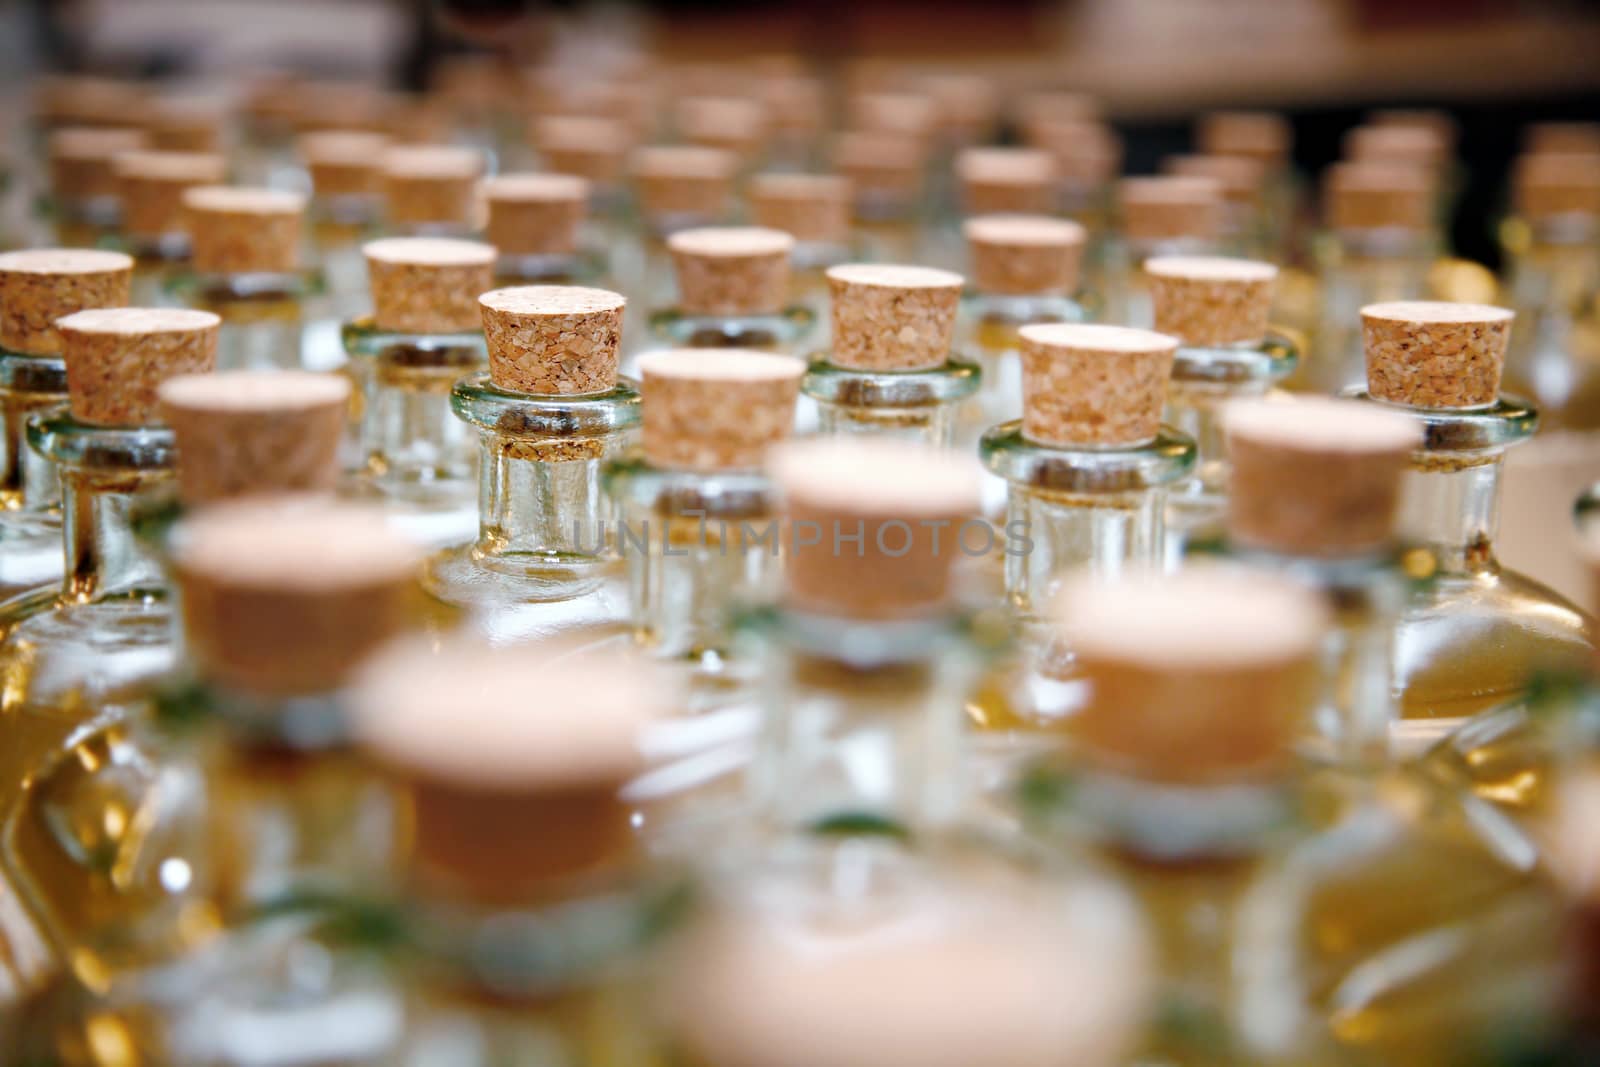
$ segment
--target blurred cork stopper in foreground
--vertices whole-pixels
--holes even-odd
[[[178,450],[177,477],[181,498],[190,506],[246,495],[332,491],[339,474],[339,445],[342,440],[351,393],[349,381],[341,376],[298,371],[234,371],[172,378],[158,388],[162,421],[173,429]]]
[[[27,355],[56,355],[63,345],[55,324],[59,318],[87,308],[126,306],[129,299],[134,261],[124,253],[84,249],[34,249],[0,254],[0,348]]]
[[[1277,779],[1293,771],[1296,745],[1305,734],[1318,682],[1320,654],[1329,619],[1316,593],[1288,579],[1240,568],[1201,565],[1168,576],[1152,573],[1121,576],[1114,582],[1085,575],[1066,581],[1055,606],[1061,637],[1076,656],[1075,677],[1087,684],[1087,700],[1071,719],[1070,730],[1085,759],[1096,766],[1139,779],[1189,784]]]
[[[1123,233],[1129,240],[1147,242],[1188,239],[1200,242],[1213,242],[1221,235],[1223,217],[1223,189],[1213,177],[1165,176],[1125,178],[1118,183],[1117,192]]]
[[[751,179],[747,193],[754,222],[759,226],[788,233],[798,242],[806,244],[835,245],[847,243],[850,231],[851,189],[848,179],[836,175],[789,173],[758,174]]]
[[[608,391],[617,384],[619,347],[625,298],[614,292],[594,288],[559,286],[528,286],[492,290],[479,298],[492,382],[503,389],[533,395],[582,395]]]
[[[382,192],[382,160],[391,143],[387,135],[364,130],[323,130],[302,135],[297,142],[298,151],[310,175],[315,196],[320,199],[334,199],[352,197],[376,197]]]
[[[785,602],[800,610],[830,616],[865,619],[927,618],[951,607],[953,569],[961,555],[958,539],[962,523],[978,514],[982,470],[972,458],[918,444],[885,439],[839,438],[788,442],[773,448],[768,466],[784,500],[787,560]]]
[[[306,199],[299,194],[273,189],[222,186],[206,186],[187,189],[182,196],[195,271],[205,274],[290,273],[298,270]]]
[[[955,169],[960,185],[964,211],[969,215],[1006,214],[1050,215],[1057,209],[1058,180],[1053,155],[1037,148],[965,148],[956,156]]]
[[[475,149],[434,145],[402,145],[389,148],[382,157],[382,182],[385,218],[389,226],[453,228],[476,228],[478,210],[477,185],[485,166],[483,155]]]
[[[1003,295],[1069,295],[1077,290],[1080,266],[1087,235],[1083,227],[1071,221],[1033,215],[990,215],[967,220],[963,225],[975,287],[980,293]]]
[[[160,412],[157,390],[164,381],[181,375],[209,372],[215,367],[220,317],[210,312],[173,308],[106,308],[82,310],[58,320],[72,415],[83,423],[108,426],[136,426],[157,422]]]
[[[117,195],[117,185],[112,163],[116,155],[148,148],[148,140],[142,131],[134,129],[98,128],[74,128],[56,130],[50,136],[47,146],[50,193],[57,205],[80,203],[101,198],[114,199]]]
[[[781,312],[789,295],[790,261],[795,245],[793,237],[782,231],[753,227],[683,229],[666,239],[677,282],[679,311],[692,315],[761,315]]]
[[[1476,304],[1416,301],[1374,304],[1361,308],[1369,396],[1380,400],[1422,408],[1468,408],[1489,406],[1496,403],[1514,314],[1508,309]]]
[[[412,582],[422,558],[419,548],[392,530],[379,509],[339,504],[320,498],[264,497],[213,505],[186,519],[173,551],[173,567],[180,589],[186,653],[204,680],[223,689],[267,696],[314,695],[341,688],[367,656],[406,629]]]
[[[656,225],[669,225],[679,218],[703,222],[719,221],[730,212],[732,205],[733,181],[737,168],[737,158],[725,150],[690,146],[652,146],[636,150],[632,159],[632,174],[644,215]]]
[[[791,434],[805,362],[794,357],[733,349],[685,349],[645,353],[638,360],[642,399],[642,442],[646,459],[657,467],[706,471],[759,469],[770,446]]]
[[[1346,399],[1242,400],[1225,408],[1224,425],[1231,468],[1227,528],[1231,542],[1290,556],[1356,557],[1380,551],[1394,542],[1402,478],[1412,452],[1422,444],[1422,432],[1414,418]]]
[[[826,272],[831,298],[832,332],[831,361],[838,366],[864,370],[891,371],[930,369],[944,364],[949,358],[963,281],[961,275],[926,267],[867,264],[851,264],[831,268]]]
[[[478,297],[492,288],[496,249],[484,243],[442,238],[386,238],[363,245],[374,309],[374,324],[381,330],[415,334],[476,332],[482,323]]]
[[[1422,232],[1432,225],[1432,182],[1425,171],[1412,165],[1370,161],[1338,163],[1328,169],[1324,182],[1325,213],[1331,226],[1338,230],[1370,230],[1393,229]]]
[[[1063,324],[1029,324],[1020,331],[1024,405],[1023,434],[1031,442],[1054,447],[1130,446],[1156,438],[1178,342],[1175,338],[1146,330],[1111,325]]]
[[[130,237],[153,239],[184,232],[183,194],[190,188],[218,184],[226,178],[226,162],[221,155],[167,151],[137,151],[119,154],[112,163],[121,205],[121,228]]]
[[[589,183],[580,177],[560,174],[527,173],[502,175],[485,181],[482,186],[488,212],[485,239],[504,256],[569,255],[577,252],[581,228],[588,206]]]
[[[1267,333],[1277,268],[1269,263],[1223,257],[1193,256],[1165,256],[1146,259],[1143,268],[1150,285],[1156,330],[1177,337],[1187,346],[1202,347],[1260,343]]]

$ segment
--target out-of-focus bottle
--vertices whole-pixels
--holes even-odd
[[[486,167],[484,154],[474,149],[442,145],[395,145],[382,154],[383,230],[392,235],[463,237],[478,232],[482,224],[478,185]]]
[[[734,211],[733,184],[738,164],[737,157],[724,150],[691,146],[650,146],[636,150],[631,157],[631,174],[635,190],[644,251],[641,298],[652,304],[664,303],[671,295],[671,268],[665,240],[678,231],[726,223]]]
[[[820,164],[819,142],[827,124],[827,103],[825,87],[819,78],[794,71],[763,75],[758,84],[758,93],[766,106],[771,135],[769,148],[773,166],[804,171]]]
[[[326,293],[310,311],[303,341],[308,369],[329,369],[339,364],[343,354],[338,335],[343,323],[367,310],[368,294],[361,244],[379,231],[383,209],[381,162],[390,142],[387,135],[375,131],[322,129],[302,135],[296,143],[297,152],[309,177],[312,196],[308,206],[312,259],[325,279]]]
[[[488,209],[483,239],[498,251],[495,273],[497,284],[581,284],[595,281],[607,272],[605,248],[584,241],[584,225],[591,193],[588,181],[572,175],[522,173],[499,175],[484,182],[482,190]]]
[[[681,140],[685,143],[728,151],[737,159],[740,173],[747,173],[765,166],[770,129],[767,109],[759,97],[737,96],[690,96],[675,101],[674,125]]]
[[[1262,256],[1274,262],[1287,265],[1293,259],[1298,246],[1297,220],[1300,190],[1293,166],[1293,129],[1284,115],[1262,111],[1216,111],[1202,115],[1197,125],[1196,144],[1203,157],[1240,157],[1253,160],[1262,171],[1264,183],[1262,194]]]
[[[580,177],[589,183],[588,212],[597,230],[597,243],[609,251],[610,269],[626,276],[626,264],[614,261],[625,249],[617,247],[628,219],[628,200],[625,177],[628,154],[637,137],[624,122],[614,119],[565,115],[551,115],[536,119],[531,127],[530,138],[540,164],[546,172]]]
[[[121,153],[111,161],[118,188],[122,247],[135,259],[131,298],[135,306],[154,306],[162,301],[167,273],[188,260],[189,242],[181,200],[187,189],[224,182],[227,163],[221,155],[158,150]]]
[[[111,161],[118,155],[146,148],[148,141],[143,131],[133,128],[68,127],[57,129],[49,135],[47,160],[49,195],[42,208],[53,230],[53,241],[59,245],[89,247],[115,243],[120,216],[118,185]]]
[[[1160,255],[1207,255],[1219,252],[1224,212],[1222,188],[1214,178],[1172,176],[1123,178],[1117,185],[1117,206],[1120,219],[1119,238],[1105,248],[1104,320],[1147,329],[1155,322],[1142,266],[1147,258]]]
[[[1223,220],[1220,240],[1222,248],[1230,254],[1264,259],[1274,253],[1270,241],[1266,199],[1267,173],[1261,161],[1247,156],[1190,154],[1167,157],[1162,168],[1172,175],[1215,179],[1219,183],[1223,197]]]
[[[827,344],[828,269],[856,258],[850,230],[851,192],[849,180],[837,175],[800,173],[765,173],[752,176],[746,192],[753,224],[789,234],[796,242],[790,257],[792,285],[802,305],[812,311],[820,345]]]
[[[142,124],[152,150],[164,152],[228,155],[232,148],[229,126],[234,116],[229,102],[220,96],[198,91],[175,91],[163,93],[151,100],[149,110]]]
[[[927,150],[924,144],[912,138],[893,134],[852,131],[836,136],[830,157],[833,169],[850,180],[853,199],[853,227],[866,257],[872,261],[919,263],[924,250],[923,229],[927,197],[926,178]]]
[[[815,319],[809,307],[790,304],[791,257],[796,241],[785,232],[755,227],[710,227],[678,231],[666,240],[673,266],[677,293],[674,304],[651,312],[650,325],[655,338],[673,347],[731,347],[796,352]]]
[[[1059,179],[1057,210],[1086,228],[1088,239],[1085,261],[1085,276],[1091,291],[1102,294],[1107,290],[1108,252],[1114,240],[1112,186],[1121,169],[1123,150],[1122,142],[1116,131],[1098,121],[1043,121],[1023,131],[1028,142],[1051,153]]]

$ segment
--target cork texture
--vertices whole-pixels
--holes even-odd
[[[111,426],[139,426],[159,421],[158,388],[163,382],[180,375],[210,372],[215,367],[220,318],[211,312],[171,308],[104,308],[82,310],[57,321],[67,376],[71,414],[82,423]]]
[[[482,184],[488,210],[485,238],[504,255],[566,255],[577,252],[581,228],[587,209],[590,185],[581,177],[557,174],[511,174],[489,179]]]
[[[344,434],[351,392],[348,380],[335,375],[296,371],[235,371],[170,379],[158,388],[162,421],[173,429],[178,449],[177,477],[182,500],[192,506],[248,495],[332,491],[339,475],[339,447]]]
[[[1280,170],[1289,164],[1292,146],[1292,127],[1284,116],[1272,112],[1222,111],[1202,115],[1197,132],[1197,142],[1202,153],[1207,155],[1242,156],[1257,160],[1269,170]]]
[[[1053,156],[1045,150],[1024,148],[968,148],[958,154],[954,165],[960,185],[963,207],[967,215],[1008,214],[1052,214],[1057,207],[1058,179]]]
[[[387,238],[363,245],[374,309],[374,321],[379,329],[404,333],[442,333],[477,332],[482,320],[477,298],[492,289],[496,249],[490,245],[477,242],[436,238]]]
[[[1392,228],[1422,232],[1430,226],[1432,210],[1432,183],[1425,171],[1410,165],[1380,162],[1338,163],[1330,168],[1325,179],[1325,214],[1330,224],[1337,230],[1358,230]]]
[[[226,163],[222,156],[213,154],[163,151],[140,151],[121,154],[112,162],[121,206],[121,225],[124,234],[149,238],[184,232],[183,193],[190,188],[221,183],[226,177]]]
[[[196,272],[222,274],[251,273],[289,273],[299,269],[305,198],[299,194],[262,188],[204,186],[187,189],[181,196],[191,242],[191,258]]]
[[[302,135],[297,142],[297,149],[310,174],[314,195],[319,198],[378,196],[382,190],[382,160],[391,143],[388,136],[378,132],[362,130],[321,130]]]
[[[1516,162],[1513,171],[1513,188],[1516,211],[1524,218],[1538,220],[1566,216],[1600,217],[1600,154],[1566,153],[1545,153],[1521,156]]]
[[[716,221],[726,216],[732,208],[733,182],[738,159],[728,151],[696,146],[651,146],[635,150],[631,162],[631,171],[641,209],[648,218],[657,220],[680,216]]]
[[[1148,259],[1144,265],[1153,301],[1155,330],[1179,338],[1185,345],[1201,347],[1261,342],[1267,332],[1277,272],[1273,265],[1256,261],[1219,257],[1173,256]]]
[[[768,463],[782,496],[788,525],[785,602],[796,608],[829,616],[865,619],[905,619],[935,616],[951,606],[953,569],[961,555],[958,540],[961,523],[979,513],[981,473],[974,459],[913,443],[871,438],[839,438],[789,442],[774,449]]]
[[[1122,178],[1117,187],[1123,234],[1131,240],[1154,241],[1181,238],[1215,240],[1220,235],[1223,215],[1223,193],[1221,184],[1213,178],[1170,175],[1158,177]]]
[[[1069,324],[1033,324],[1020,330],[1024,406],[1023,433],[1029,440],[1051,447],[1116,446],[1134,445],[1152,440],[1158,433],[1168,385],[1178,344],[1177,339],[1147,330],[1113,326]]]
[[[784,308],[789,295],[790,261],[796,241],[783,231],[753,227],[685,229],[667,238],[677,284],[679,309],[689,315],[757,315],[777,313]]]
[[[53,355],[61,352],[62,342],[55,325],[59,318],[88,308],[125,306],[129,301],[133,260],[122,253],[82,249],[39,249],[0,254],[0,348],[29,355]]]
[[[117,195],[117,184],[111,161],[119,154],[146,148],[149,143],[144,133],[138,129],[70,127],[53,132],[48,139],[47,154],[51,196],[58,202],[69,203]]]
[[[1274,400],[1239,401],[1225,409],[1224,420],[1230,468],[1227,522],[1228,536],[1232,542],[1290,556],[1357,557],[1378,551],[1394,542],[1402,478],[1413,450],[1423,443],[1419,424],[1407,415],[1352,401],[1308,398],[1289,402]]]
[[[787,232],[801,243],[842,244],[848,241],[850,230],[851,185],[848,179],[837,175],[772,173],[755,175],[750,181],[747,194],[753,220],[759,226]]]
[[[872,134],[853,132],[841,134],[835,139],[831,158],[832,168],[850,180],[857,200],[877,198],[915,199],[923,193],[927,149],[914,140],[889,134]]]
[[[929,268],[906,266],[854,264],[830,268],[826,274],[831,298],[832,344],[831,361],[838,366],[873,371],[920,370],[939,366],[949,358],[963,281],[960,275]]]
[[[1369,394],[1377,399],[1424,408],[1463,408],[1487,406],[1496,403],[1514,312],[1485,305],[1417,301],[1367,305],[1361,312]]]
[[[762,465],[768,448],[791,433],[804,362],[794,357],[731,349],[684,350],[647,353],[639,358],[638,369],[642,384],[642,444],[647,461],[663,468],[705,471],[756,469]]]
[[[1085,229],[1076,223],[1044,216],[996,215],[967,220],[963,227],[974,282],[979,293],[1011,295],[1071,294],[1077,290],[1083,252],[1087,237]]]
[[[625,298],[618,293],[592,288],[557,286],[529,286],[494,290],[479,298],[487,345],[491,380],[502,389],[533,395],[575,395],[604,392],[617,385],[618,358]]]
[[[531,138],[546,169],[550,172],[578,176],[604,188],[619,185],[623,176],[628,153],[633,143],[633,136],[623,122],[607,118],[576,116],[549,116],[534,121]]]
[[[50,74],[39,78],[33,101],[34,112],[41,125],[50,128],[63,126],[130,127],[140,123],[150,104],[146,86],[133,81],[99,76]]]
[[[471,226],[475,217],[478,181],[484,170],[484,157],[477,150],[439,145],[406,145],[391,147],[382,157],[382,185],[386,219],[390,225],[407,226],[429,224]]]

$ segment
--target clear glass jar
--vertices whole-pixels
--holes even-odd
[[[1093,301],[1086,293],[1070,296],[1056,294],[1013,295],[970,292],[963,295],[955,350],[981,368],[981,383],[976,402],[967,406],[966,412],[981,428],[1021,417],[1022,408],[1019,331],[1023,326],[1040,323],[1078,323],[1091,321]]]
[[[59,479],[49,459],[26,445],[26,422],[33,414],[67,401],[65,362],[58,356],[36,356],[0,349],[0,508],[0,596],[9,597],[57,581],[63,569]]]
[[[949,447],[954,441],[961,405],[978,392],[982,375],[978,366],[953,359],[933,369],[905,371],[868,371],[839,367],[820,357],[813,361],[801,383],[801,393],[817,403],[817,431],[823,434],[864,434],[885,435]]]
[[[305,366],[301,335],[307,318],[307,301],[324,293],[324,280],[320,270],[298,273],[206,274],[181,273],[170,276],[165,290],[171,301],[218,314],[223,319],[218,342],[217,369],[297,369]]]
[[[1600,227],[1594,217],[1575,215],[1547,219],[1537,226],[1521,220],[1509,220],[1502,230],[1502,243],[1509,261],[1508,300],[1519,316],[1508,349],[1504,385],[1507,391],[1532,398],[1539,406],[1542,426],[1547,429],[1598,430],[1600,421],[1600,303]]]
[[[668,308],[652,312],[649,321],[651,332],[655,339],[677,348],[712,348],[727,347],[779,352],[796,352],[815,324],[817,315],[808,307],[797,305],[776,313],[755,315],[702,315],[685,313],[675,308]]]
[[[1324,236],[1315,246],[1321,283],[1320,316],[1311,345],[1315,354],[1306,362],[1303,379],[1308,389],[1329,394],[1365,384],[1365,355],[1362,335],[1360,309],[1368,304],[1423,299],[1427,293],[1428,272],[1437,250],[1435,239],[1426,232],[1397,228],[1338,231]]]
[[[620,457],[632,442],[639,417],[639,393],[633,382],[622,378],[609,392],[585,395],[536,396],[499,389],[485,371],[457,381],[449,399],[455,415],[479,431],[479,531],[477,541],[441,552],[427,563],[423,579],[426,590],[443,600],[460,604],[562,600],[596,589],[617,558],[614,505],[601,487],[601,472],[607,461]]]

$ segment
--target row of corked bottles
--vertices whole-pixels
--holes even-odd
[[[430,555],[356,502],[260,497],[290,490],[372,497],[367,477],[339,485],[350,385],[326,374],[214,372],[217,317],[178,309],[72,308],[129,266],[94,252],[22,253],[0,263],[0,316],[9,340],[60,353],[70,403],[28,420],[29,445],[60,467],[68,573],[61,588],[10,602],[8,709],[19,743],[0,859],[16,896],[5,921],[23,1054],[105,1062],[442,1061],[791,1062],[803,1024],[807,1058],[846,1063],[989,1056],[1018,1063],[1452,1063],[1529,1054],[1584,1039],[1569,915],[1582,915],[1587,639],[1577,610],[1495,568],[1490,548],[1500,452],[1533,429],[1532,410],[1498,394],[1512,315],[1478,304],[1383,303],[1362,309],[1368,400],[1258,399],[1289,347],[1265,336],[1273,268],[1249,261],[1174,256],[1145,264],[1159,332],[1057,322],[1020,329],[1021,418],[983,431],[978,454],[1006,485],[1002,505],[956,441],[977,370],[950,357],[962,279],[934,269],[850,264],[828,271],[832,348],[813,362],[739,349],[667,350],[640,358],[638,384],[617,375],[625,299],[608,291],[547,285],[486,291],[478,249],[426,241],[397,272],[373,254],[376,315],[479,313],[488,368],[428,392],[438,418],[412,421],[408,441],[436,442],[444,405],[479,432],[477,540]],[[759,235],[719,233],[701,282],[742,292],[779,267],[746,251]],[[1161,420],[1185,364],[1219,385],[1199,442]],[[803,386],[817,404],[822,439],[786,444]],[[1400,762],[1428,719],[1447,732],[1418,762]],[[420,609],[419,634],[368,661]],[[420,496],[399,509],[409,530],[434,514]],[[180,495],[166,503],[144,491],[175,471]],[[969,383],[909,405],[901,389]],[[393,347],[428,349],[432,331],[414,329]],[[1400,514],[1424,551],[1401,553]],[[463,629],[437,603],[469,607]]]

